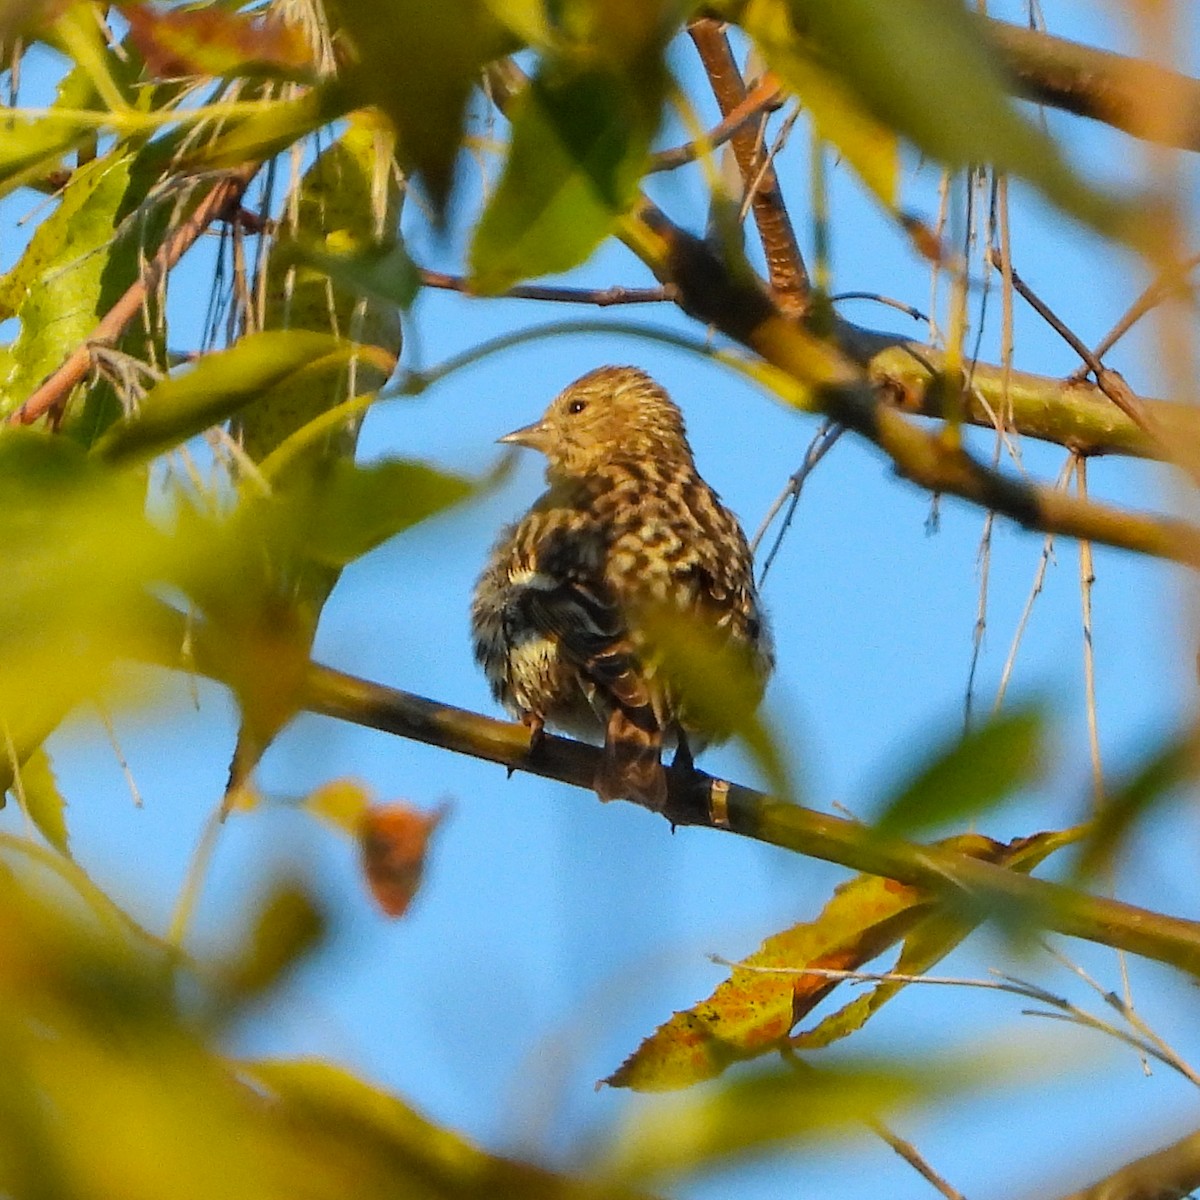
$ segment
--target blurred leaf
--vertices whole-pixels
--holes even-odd
[[[144,518],[144,480],[134,472],[110,472],[92,461],[72,442],[26,429],[12,429],[0,435],[0,543],[4,548],[4,586],[0,590],[0,716],[13,727],[49,730],[76,701],[104,690],[112,661],[119,656],[135,657],[144,635],[138,615],[146,602],[146,584],[172,575],[180,549]]]
[[[137,413],[115,424],[95,445],[95,454],[111,463],[146,460],[212,426],[275,388],[294,385],[297,375],[307,369],[322,373],[341,368],[358,352],[358,348],[332,334],[297,330],[273,330],[246,335],[227,350],[204,355],[193,367],[156,385],[145,397]]]
[[[39,747],[20,764],[19,787],[14,786],[14,791],[22,803],[27,816],[49,844],[64,855],[70,855],[68,833],[65,815],[67,801],[59,789],[49,755],[43,747]]]
[[[357,559],[400,532],[470,496],[476,490],[470,481],[421,464],[399,460],[385,460],[362,467],[346,462],[335,463],[320,484],[309,517],[302,530],[304,551],[314,560],[339,567]]]
[[[168,77],[195,75],[239,76],[260,74],[303,81],[310,78],[314,67],[308,41],[299,29],[275,17],[226,10],[218,6],[157,10],[148,4],[122,3],[117,6],[130,25],[130,39],[143,58],[151,76]]]
[[[1104,803],[1094,817],[1073,872],[1076,883],[1080,884],[1112,868],[1124,842],[1132,832],[1138,821],[1182,786],[1195,779],[1200,769],[1200,736],[1194,728],[1171,734],[1121,783],[1107,792]]]
[[[786,4],[780,0],[751,0],[742,16],[745,29],[776,74],[794,91],[810,114],[821,137],[836,146],[863,182],[889,210],[894,210],[898,201],[899,168],[899,142],[894,130],[877,120],[861,103],[851,87],[811,55],[804,41],[796,36]]]
[[[795,797],[795,784],[778,739],[760,711],[766,676],[764,665],[749,647],[736,644],[722,629],[712,629],[699,620],[682,619],[678,610],[668,607],[639,613],[639,622],[650,648],[650,656],[669,684],[686,727],[698,729],[712,742],[735,737],[740,740],[764,775],[772,792],[781,799]]]
[[[321,249],[297,241],[289,244],[283,252],[283,261],[308,267],[327,277],[340,287],[400,309],[408,309],[420,287],[420,278],[414,265],[402,245],[395,243],[388,247],[378,247],[354,253],[331,254]]]
[[[675,1015],[645,1040],[605,1083],[641,1091],[660,1091],[684,1088],[719,1075],[732,1063],[781,1049],[794,1025],[838,985],[838,980],[797,973],[802,967],[847,970],[859,969],[906,933],[929,909],[932,903],[923,892],[880,877],[863,875],[840,885],[815,921],[799,924],[764,941],[758,950],[733,968],[730,979],[720,984],[709,999]]]
[[[389,917],[398,918],[404,915],[421,884],[430,838],[448,813],[448,806],[442,805],[430,812],[423,812],[402,803],[371,807],[364,815],[359,831],[359,842],[362,867],[371,892],[382,911]]]
[[[350,779],[336,779],[320,786],[306,796],[301,805],[304,810],[325,821],[341,832],[354,837],[358,836],[372,799],[369,789],[361,783]]]
[[[586,260],[633,202],[659,120],[664,77],[660,72],[639,78],[601,66],[569,72],[545,69],[516,96],[510,108],[512,139],[505,171],[479,222],[469,254],[473,289],[485,294],[500,293],[521,279],[568,270]]]
[[[832,1131],[878,1119],[893,1111],[929,1100],[942,1083],[937,1070],[868,1063],[818,1071],[798,1062],[723,1081],[717,1085],[637,1108],[628,1115],[602,1165],[603,1176],[631,1183],[703,1171],[732,1158],[830,1135]]]
[[[393,120],[403,159],[421,178],[439,215],[443,213],[450,194],[455,162],[461,145],[466,102],[485,63],[511,46],[508,34],[495,21],[482,0],[460,0],[452,5],[435,5],[423,0],[392,0],[384,6],[369,0],[336,0],[333,11],[353,41],[359,62],[346,72],[364,102],[376,105]]]
[[[1045,760],[1045,711],[1037,705],[1002,711],[969,731],[929,763],[885,803],[874,827],[880,836],[902,835],[957,820],[966,820],[982,815],[1038,776]]]
[[[255,915],[250,933],[234,959],[225,965],[220,973],[222,985],[236,999],[260,996],[274,987],[321,943],[326,933],[327,919],[323,910],[307,887],[290,879],[275,885]]]
[[[316,1061],[260,1061],[243,1063],[242,1072],[273,1101],[272,1106],[300,1143],[310,1146],[338,1162],[344,1159],[367,1183],[366,1195],[397,1200],[410,1197],[431,1200],[634,1200],[643,1195],[623,1186],[600,1184],[554,1173],[534,1165],[484,1153],[461,1136],[429,1121],[400,1099],[384,1092],[330,1063]],[[376,1190],[369,1185],[379,1179],[390,1185],[391,1191]],[[349,1194],[362,1198],[364,1190],[354,1186]]]
[[[344,115],[352,105],[352,99],[343,83],[331,79],[308,89],[295,98],[264,100],[258,111],[222,123],[220,132],[206,142],[190,147],[181,156],[179,166],[181,170],[199,173],[235,167],[248,162],[269,160],[317,129]]]
[[[784,11],[789,14],[800,46],[812,40],[802,53],[818,56],[880,121],[909,138],[921,151],[952,167],[963,168],[985,162],[1029,181],[1060,208],[1109,235],[1128,238],[1134,235],[1134,211],[1086,184],[1075,175],[1051,138],[1008,97],[997,57],[960,0],[749,0],[744,19],[749,27],[772,30],[771,46],[785,78]]]

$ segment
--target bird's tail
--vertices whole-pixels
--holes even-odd
[[[637,720],[645,710],[630,713],[617,706],[609,717],[602,760],[593,785],[601,800],[628,799],[661,812],[665,809],[667,798],[667,779],[661,762],[662,730],[656,721]]]

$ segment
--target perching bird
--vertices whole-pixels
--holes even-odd
[[[662,387],[638,368],[606,366],[592,371],[559,393],[540,420],[498,440],[539,450],[548,458],[547,490],[520,521],[504,529],[475,588],[472,613],[475,653],[498,700],[540,736],[543,722],[586,737],[604,733],[604,755],[593,786],[603,800],[627,798],[663,810],[668,787],[660,752],[674,741],[689,756],[686,734],[695,746],[729,731],[699,726],[664,669],[653,631],[669,627],[740,654],[756,705],[773,663],[770,638],[753,581],[751,553],[738,521],[696,471],[681,412]]]

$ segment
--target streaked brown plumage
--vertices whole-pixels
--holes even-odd
[[[498,700],[538,732],[544,722],[586,737],[604,732],[605,754],[594,785],[602,799],[628,798],[662,809],[666,798],[666,777],[659,757],[665,742],[710,740],[719,731],[696,727],[660,670],[646,626],[663,617],[746,653],[760,692],[772,665],[770,640],[754,586],[751,555],[738,522],[696,471],[681,413],[662,387],[635,367],[602,367],[580,378],[555,398],[540,421],[499,440],[536,449],[546,455],[548,489],[519,522],[504,529],[476,586],[472,610],[475,653]]]

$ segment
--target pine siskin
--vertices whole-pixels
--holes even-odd
[[[471,614],[475,651],[497,699],[539,735],[544,722],[585,737],[604,733],[604,755],[594,785],[602,800],[628,798],[663,810],[668,787],[660,756],[663,746],[676,741],[688,757],[687,734],[694,745],[722,734],[709,719],[702,729],[667,681],[647,626],[661,629],[662,618],[733,650],[748,661],[756,705],[773,664],[770,638],[754,586],[750,551],[738,521],[696,471],[681,412],[661,386],[636,367],[602,367],[582,377],[557,396],[539,421],[498,440],[539,450],[548,458],[548,489],[519,522],[504,529],[476,586]]]

